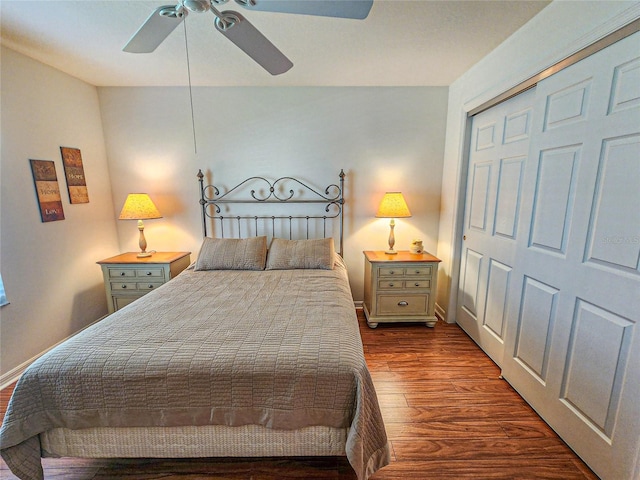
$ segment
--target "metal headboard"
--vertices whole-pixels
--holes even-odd
[[[333,224],[337,221],[339,230],[338,254],[343,255],[343,239],[344,225],[343,208],[344,202],[344,170],[340,171],[338,184],[331,184],[320,191],[307,185],[295,177],[281,177],[273,181],[257,176],[247,178],[232,188],[224,191],[215,185],[204,185],[204,173],[200,169],[197,175],[200,186],[200,203],[202,211],[203,237],[208,235],[207,223],[210,218],[217,228],[217,236],[225,238],[225,224],[228,231],[237,228],[237,237],[243,237],[243,227],[247,234],[252,230],[256,236],[263,234],[275,236],[276,223],[288,224],[289,239],[293,239],[293,226],[306,225],[306,239],[310,238],[310,229],[317,233],[316,222],[321,224],[323,238],[327,238],[327,225],[334,232]],[[289,214],[277,214],[264,210],[272,210],[283,204],[295,204],[308,206],[303,213]],[[267,205],[259,215],[245,212],[235,213],[233,207],[244,204]]]

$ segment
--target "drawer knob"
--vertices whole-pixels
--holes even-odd
[[[120,276],[125,276],[125,272],[123,270],[121,273],[120,271]]]
[[[151,270],[150,272],[149,270],[146,274],[147,276],[151,276],[152,274]]]
[[[155,287],[151,284],[149,284],[148,287],[150,289],[154,288]]]
[[[121,287],[122,289],[126,289],[127,287],[126,283],[125,285],[124,283]]]
[[[389,287],[394,287],[394,284],[393,283],[389,283]]]
[[[415,285],[415,287],[419,287],[420,285],[421,284],[416,282]]]
[[[408,302],[406,301],[400,301],[399,303],[398,301],[398,306],[403,306],[401,307],[408,306]]]

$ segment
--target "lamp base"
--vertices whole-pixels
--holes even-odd
[[[141,252],[137,254],[137,258],[145,258],[150,257],[154,254],[151,252]]]
[[[392,249],[388,250],[387,251],[386,249],[385,254],[389,255],[393,255],[397,254],[397,251],[396,251]]]

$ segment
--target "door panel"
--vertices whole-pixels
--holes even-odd
[[[471,193],[471,209],[469,219],[469,228],[478,230],[483,232],[486,231],[488,202],[490,190],[491,170],[492,166],[491,163],[474,164],[473,179]]]
[[[587,119],[587,114],[589,105],[591,90],[591,78],[577,84],[568,86],[548,95],[546,105],[544,123],[544,131],[570,126],[570,125],[583,122]]]
[[[480,281],[480,274],[482,263],[482,255],[470,249],[466,249],[465,268],[461,280],[465,294],[461,299],[461,306],[467,314],[475,320],[477,318],[478,306],[478,289]]]
[[[578,300],[575,319],[572,324],[570,341],[560,398],[577,416],[581,416],[595,430],[599,430],[607,439],[612,435],[624,377],[631,373],[628,367],[629,349],[634,322],[602,309],[583,300]]]
[[[494,259],[491,259],[489,264],[487,298],[485,302],[484,323],[484,327],[494,334],[498,339],[502,339],[504,334],[505,316],[505,306],[507,302],[507,295],[511,268],[501,263]]]
[[[498,188],[497,194],[496,209],[494,225],[494,234],[502,236],[515,241],[519,208],[519,200],[521,196],[521,192],[523,165],[526,159],[526,155],[517,157],[500,160],[500,168],[497,188]]]
[[[549,338],[553,332],[556,316],[558,289],[526,276],[521,299],[521,309],[518,321],[518,327],[514,359],[518,363],[542,384],[546,383],[549,358]]]
[[[596,182],[597,187],[594,196],[594,207],[589,228],[589,241],[585,261],[601,265],[621,272],[625,271],[636,274],[639,272],[640,240],[637,226],[640,222],[640,135],[633,135],[620,138],[605,139]],[[629,185],[631,188],[620,188],[621,185]],[[629,217],[630,221],[619,221]]]
[[[545,249],[558,254],[564,254],[566,250],[567,239],[571,208],[575,198],[576,167],[579,157],[580,147],[570,146],[541,152],[533,202],[533,219],[531,234],[530,246]]]

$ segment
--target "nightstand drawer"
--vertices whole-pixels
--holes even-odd
[[[164,269],[162,268],[150,268],[148,269],[140,270],[136,270],[136,272],[137,276],[141,278],[154,277],[163,277],[164,275]]]
[[[401,278],[397,278],[399,279],[383,279],[378,281],[378,289],[400,289],[404,288],[404,283]]]
[[[134,291],[134,293],[137,289],[137,283],[115,282],[111,282],[111,290],[115,292],[116,291]]]
[[[421,295],[378,295],[378,315],[426,315],[429,298],[429,294],[425,294]]]
[[[117,269],[109,268],[108,270],[108,274],[110,278],[135,277],[136,275],[136,270],[134,269]]]
[[[114,310],[118,310],[138,299],[140,297],[134,296],[114,296],[113,298]]]
[[[392,277],[390,276],[397,277],[404,276],[404,269],[399,267],[379,267],[378,270],[378,276],[381,277]]]
[[[404,287],[408,289],[429,289],[431,286],[431,280],[429,279],[415,279],[413,280],[408,280],[404,282]]]
[[[149,291],[154,289],[157,288],[163,284],[162,282],[149,282],[145,283],[138,283],[137,286],[138,290],[145,291]]]
[[[422,267],[416,267],[406,268],[405,270],[405,274],[406,276],[410,276],[431,277],[432,275],[432,270],[433,270],[431,266],[426,266]]]

